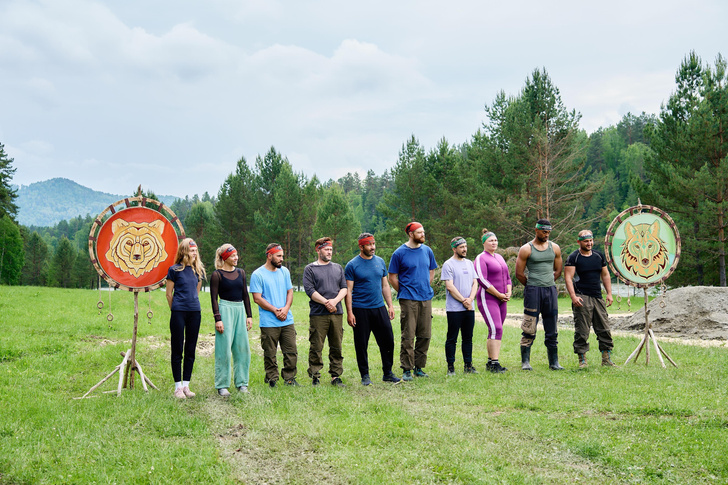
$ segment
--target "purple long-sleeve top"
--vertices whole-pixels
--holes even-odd
[[[485,250],[475,258],[474,264],[479,286],[486,291],[489,287],[494,286],[496,290],[502,293],[506,293],[507,289],[507,285],[512,285],[509,269],[503,257],[497,253],[491,254]]]

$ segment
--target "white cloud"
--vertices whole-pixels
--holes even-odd
[[[568,91],[575,94],[563,97],[570,107],[576,107],[583,115],[581,124],[588,132],[592,132],[601,126],[616,125],[627,112],[637,115],[643,112],[654,114],[659,114],[660,106],[670,95],[674,88],[674,71],[663,71],[661,72],[642,72],[637,75],[614,75],[605,77],[577,86],[569,85]]]
[[[131,29],[125,39],[121,47],[124,62],[131,66],[135,66],[143,70],[171,76],[179,80],[191,82],[207,76],[213,77],[219,74],[230,61],[230,57],[234,54],[234,49],[215,39],[200,32],[189,24],[176,25],[168,32],[161,36],[156,36],[149,33],[140,28]]]

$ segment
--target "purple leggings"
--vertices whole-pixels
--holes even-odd
[[[503,323],[507,314],[507,303],[501,301],[487,292],[481,287],[477,295],[477,302],[478,308],[488,327],[488,339],[501,340],[503,331]]]

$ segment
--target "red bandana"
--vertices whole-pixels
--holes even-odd
[[[358,245],[361,246],[362,246],[376,242],[374,236],[368,236],[358,240]]]
[[[283,250],[283,249],[280,245],[276,245],[278,246],[275,246],[266,251],[266,254],[274,254],[278,252],[282,252]]]
[[[223,261],[225,261],[231,256],[236,253],[237,253],[236,249],[231,246],[222,252],[221,257]]]
[[[405,227],[405,232],[408,234],[417,230],[423,227],[419,222],[411,222]]]

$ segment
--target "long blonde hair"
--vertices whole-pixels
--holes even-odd
[[[176,271],[180,271],[184,270],[185,266],[190,266],[198,277],[202,279],[206,279],[206,274],[204,266],[201,260],[198,247],[197,257],[193,260],[190,254],[190,242],[197,246],[197,244],[190,238],[186,238],[179,242],[175,259],[175,264],[180,266],[180,268],[176,268]]]
[[[235,249],[231,244],[227,243],[225,243],[216,250],[215,262],[214,263],[216,269],[220,269],[224,266],[224,262],[222,258],[222,255],[228,248],[233,247],[233,249]]]

